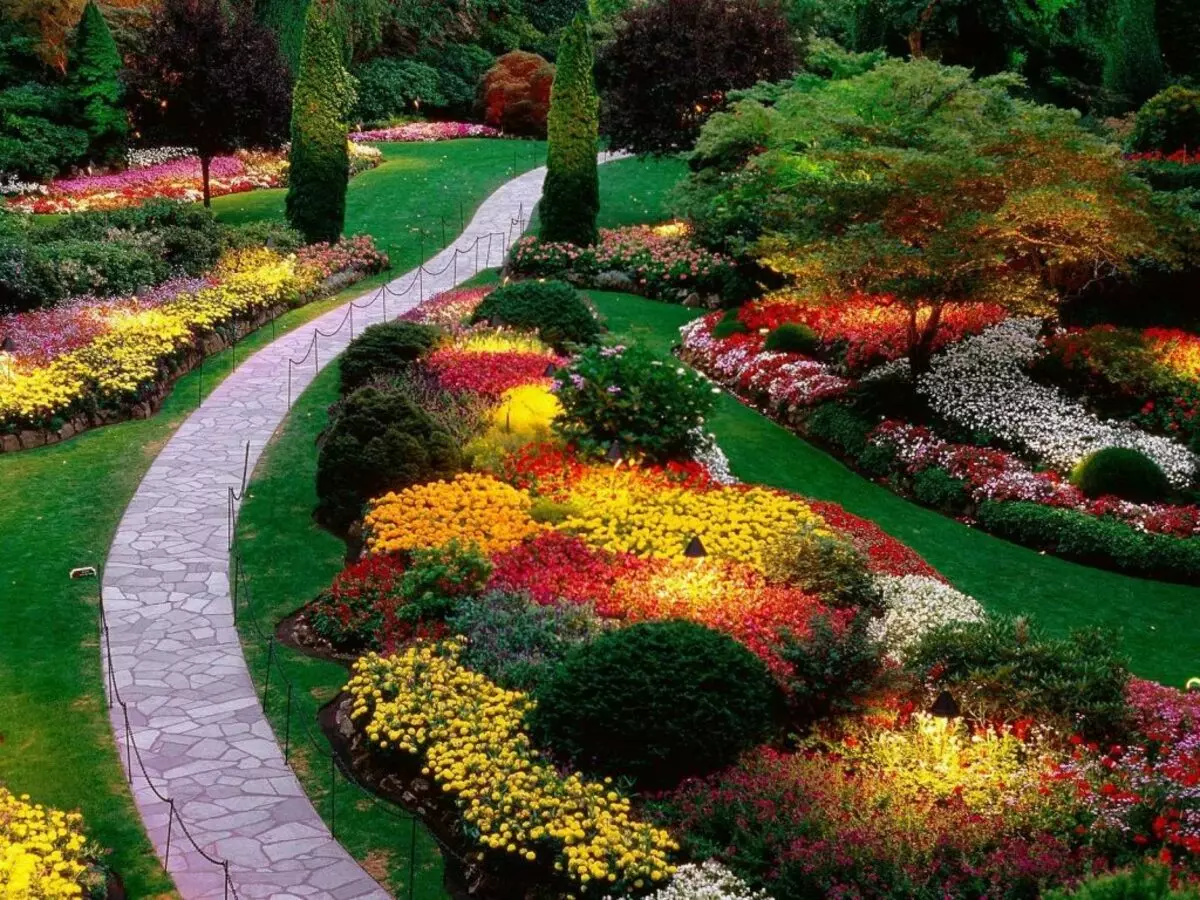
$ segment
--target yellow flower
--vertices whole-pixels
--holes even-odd
[[[76,813],[68,813],[30,803],[28,795],[16,796],[0,785],[0,896],[17,900],[50,900],[83,896],[86,888],[91,891],[100,875],[88,865],[97,856],[97,850],[82,832],[82,817]]]

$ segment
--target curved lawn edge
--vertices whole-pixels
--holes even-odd
[[[868,519],[921,554],[961,590],[975,597],[992,613],[1033,614],[1055,633],[1090,624],[1121,629],[1134,673],[1179,687],[1189,678],[1200,674],[1200,588],[1143,579],[1069,562],[998,538],[904,499],[848,469],[842,463],[725,392],[710,425],[738,478],[795,491],[813,499],[836,501],[852,513]],[[694,310],[630,295],[587,290],[616,336],[645,343],[661,353],[668,353],[679,341],[678,327],[697,317]]]
[[[348,311],[346,304],[260,350],[222,383],[179,429],[157,457],[126,510],[113,541],[102,585],[111,656],[106,675],[124,703],[113,703],[111,719],[119,747],[131,746],[123,761],[131,777],[134,798],[149,835],[184,899],[224,896],[226,878],[211,859],[228,860],[230,879],[241,897],[334,896],[341,900],[388,896],[333,839],[286,762],[262,710],[241,649],[230,599],[229,514],[238,511],[244,466],[255,463],[287,411],[288,404],[350,340],[350,330],[339,327]],[[514,221],[531,209],[540,195],[544,168],[513,178],[485,201],[454,245],[431,259],[421,283],[424,297],[466,280],[473,272],[455,248],[469,248],[477,238],[511,233]],[[384,307],[375,302],[354,317],[359,328],[384,318]],[[288,359],[302,359],[318,339],[321,352],[289,376]],[[387,305],[392,317],[418,301],[412,291]],[[391,283],[400,292],[417,278],[416,269]],[[173,832],[186,824],[191,841],[176,840],[166,853]]]

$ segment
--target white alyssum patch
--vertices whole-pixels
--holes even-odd
[[[1194,479],[1197,460],[1188,449],[1164,437],[1149,435],[1126,423],[1104,422],[1054,389],[1031,380],[1024,368],[1035,356],[1041,322],[1035,318],[1013,318],[954,345],[933,359],[931,371],[919,377],[918,387],[938,413],[966,427],[983,430],[1026,448],[1047,464],[1065,473],[1090,453],[1113,446],[1139,450],[1158,463],[1174,486],[1185,487]]]
[[[133,149],[129,150],[126,155],[127,168],[136,169],[158,165],[196,155],[195,148],[166,146],[153,148]]]
[[[901,662],[925,634],[934,629],[955,622],[980,622],[986,617],[982,606],[973,598],[934,578],[917,575],[892,576],[888,575],[876,575],[875,580],[882,592],[886,610],[883,616],[873,620],[868,627],[868,634],[880,644],[887,655]]]
[[[695,460],[705,466],[713,480],[721,484],[730,485],[739,483],[739,479],[732,475],[729,461],[717,442],[714,435],[703,430],[703,426],[697,426],[693,431],[697,438],[697,445],[692,455]]]
[[[643,898],[643,900],[772,900],[766,892],[753,890],[736,875],[723,865],[712,859],[701,864],[686,864],[679,866],[668,885]],[[615,900],[610,896],[605,900]]]
[[[32,193],[42,194],[46,193],[48,189],[46,185],[34,182],[22,182],[14,175],[0,173],[0,196],[34,194]]]

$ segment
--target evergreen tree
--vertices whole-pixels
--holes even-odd
[[[276,35],[281,53],[293,78],[298,72],[308,4],[307,0],[256,0],[255,11],[259,21]]]
[[[78,26],[68,62],[68,84],[80,107],[81,123],[89,135],[91,159],[105,163],[112,162],[121,155],[128,133],[128,122],[122,102],[124,90],[119,78],[122,62],[115,42],[105,19],[94,0],[88,1]]]
[[[598,138],[598,103],[593,74],[594,58],[588,20],[580,13],[564,32],[558,52],[556,77],[553,85],[548,120],[548,141],[547,172],[540,205],[541,239],[549,241],[564,241],[583,246],[595,243],[598,237],[596,221],[599,209],[599,192],[597,162]]]
[[[353,80],[343,65],[343,42],[335,26],[332,4],[323,0],[314,0],[309,6],[293,103],[289,182],[286,206],[289,222],[310,241],[336,241],[341,234],[344,223],[349,164],[347,119],[354,102]]]
[[[1104,87],[1123,98],[1129,108],[1138,107],[1162,88],[1165,76],[1162,54],[1155,25],[1155,0],[1113,0],[1105,51]]]

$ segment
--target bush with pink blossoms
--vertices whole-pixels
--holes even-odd
[[[492,285],[474,288],[457,288],[437,294],[401,315],[402,320],[453,328],[464,326],[476,308],[493,289]]]

